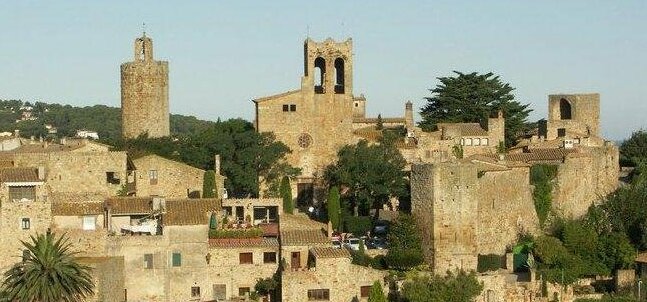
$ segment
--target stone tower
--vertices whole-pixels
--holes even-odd
[[[600,95],[596,93],[590,94],[563,94],[549,95],[549,109],[548,124],[546,138],[548,139],[582,137],[600,136]]]
[[[168,61],[154,61],[153,56],[153,50],[152,39],[144,32],[142,37],[136,39],[134,45],[134,61],[121,64],[121,97],[122,119],[122,137],[127,138],[134,138],[147,132],[149,137],[161,137],[170,135],[168,84]]]

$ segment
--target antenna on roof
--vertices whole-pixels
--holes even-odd
[[[143,37],[146,37],[146,25],[144,21],[142,24]]]

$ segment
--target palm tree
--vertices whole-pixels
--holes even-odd
[[[36,237],[31,236],[31,242],[21,242],[28,251],[25,255],[22,262],[16,264],[4,274],[5,279],[2,284],[2,291],[8,301],[47,302],[61,301],[68,302],[83,301],[94,293],[94,283],[89,272],[91,268],[78,263],[75,256],[76,252],[71,251],[71,245],[63,234],[58,238],[49,231],[45,234],[37,234]]]

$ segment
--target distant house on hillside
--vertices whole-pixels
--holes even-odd
[[[84,138],[99,139],[99,136],[97,132],[96,131],[82,130],[77,130],[76,133],[76,137],[80,138]],[[54,128],[54,131],[56,131],[56,128]]]

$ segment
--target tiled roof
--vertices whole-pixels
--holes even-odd
[[[460,123],[459,126],[461,130],[461,135],[464,136],[488,136],[488,132],[481,127],[480,124],[476,123]]]
[[[85,215],[102,214],[104,210],[104,202],[67,202],[63,203],[52,203],[52,216],[78,216]]]
[[[263,236],[278,236],[279,234],[279,225],[276,223],[263,223],[258,225],[263,231]]]
[[[311,249],[310,250],[312,254],[313,254],[315,258],[351,258],[351,255],[349,251],[345,248],[323,247],[315,247]]]
[[[13,160],[7,159],[0,159],[0,167],[3,168],[7,168],[15,166]]]
[[[211,247],[226,248],[236,248],[255,247],[259,247],[278,248],[279,246],[278,240],[275,238],[243,238],[237,239],[231,238],[219,238],[217,239],[209,239],[209,244]]]
[[[544,162],[548,161],[553,162],[563,162],[566,156],[571,153],[576,152],[576,149],[553,148],[555,149],[534,149],[530,152],[526,153],[511,153],[506,155],[505,158],[507,160],[514,161],[527,162],[525,163],[534,162]]]
[[[76,144],[67,144],[65,145],[53,143],[46,143],[48,144],[38,142],[32,143],[27,141],[25,144],[15,149],[7,152],[18,153],[39,153],[56,152],[71,151],[82,147],[82,145]]]
[[[315,230],[319,230],[326,229],[327,225],[324,223],[318,222],[309,218],[308,216],[302,213],[296,213],[294,214],[288,214],[280,216],[280,228],[281,232],[288,230],[302,230],[306,229]]]
[[[329,243],[329,240],[322,230],[312,229],[308,229],[306,230],[289,230],[281,231],[281,241],[282,245],[294,246],[297,245],[312,245],[325,244]]]
[[[149,214],[152,210],[152,197],[110,197],[106,202],[106,206],[110,207],[112,215],[127,214]]]
[[[43,181],[38,178],[38,169],[32,168],[18,168],[13,167],[9,168],[4,168],[0,169],[0,182],[39,182]]]
[[[99,192],[50,192],[48,195],[48,199],[53,203],[69,203],[92,202],[103,202],[105,199],[105,193]]]
[[[166,213],[163,217],[164,225],[205,225],[209,224],[210,213],[214,211],[221,211],[221,203],[219,199],[213,198],[208,199],[188,199],[166,200]]]
[[[282,93],[270,96],[258,98],[254,99],[253,101],[257,103],[260,102],[264,101],[281,97],[300,92],[302,90],[291,90],[293,91],[289,91]]]

